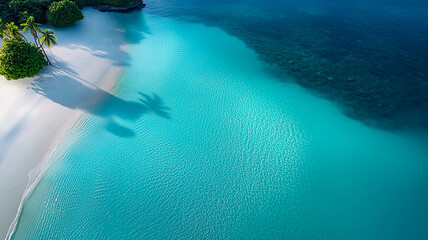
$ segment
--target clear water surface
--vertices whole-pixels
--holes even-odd
[[[271,63],[264,61],[260,54],[241,40],[214,26],[181,19],[166,11],[161,15],[159,9],[169,9],[170,5],[156,5],[144,11],[127,14],[113,14],[124,27],[127,40],[132,44],[127,65],[112,95],[103,100],[92,112],[88,112],[68,134],[54,154],[52,164],[33,192],[25,201],[13,239],[424,239],[428,237],[428,193],[428,149],[424,136],[380,130],[348,117],[338,105],[315,95],[295,83],[296,78],[273,73]],[[192,12],[183,5],[182,14]]]

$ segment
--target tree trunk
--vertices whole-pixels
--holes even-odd
[[[34,41],[35,41],[36,47],[40,48],[37,42],[38,42],[37,39],[38,39],[36,35],[33,35]]]
[[[53,65],[52,64],[49,59],[43,47],[41,47],[42,50],[46,58],[46,60],[47,60],[49,65]]]

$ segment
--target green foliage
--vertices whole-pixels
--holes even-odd
[[[12,38],[25,39],[25,38],[22,33],[21,30],[19,30],[18,26],[15,25],[14,22],[10,22],[12,23],[6,23],[4,29],[2,33],[2,37],[7,36],[5,37]]]
[[[108,5],[117,6],[126,6],[130,4],[131,2],[135,2],[135,0],[103,0],[103,3]]]
[[[22,32],[26,32],[28,30],[32,36],[36,39],[37,39],[37,32],[41,32],[42,30],[39,26],[42,24],[35,22],[35,18],[33,16],[29,16],[31,17],[28,17],[26,22],[21,24],[22,30]]]
[[[103,4],[103,1],[105,0],[84,0],[87,6],[90,6]]]
[[[74,1],[80,7],[78,8],[82,8],[86,6],[104,5],[121,6],[126,6],[133,2],[137,0],[71,0]]]
[[[15,20],[12,12],[9,6],[9,0],[0,0],[0,17],[3,21],[4,22],[10,22]]]
[[[55,27],[65,27],[74,26],[76,21],[82,20],[84,16],[83,15],[81,11],[76,4],[76,3],[69,0],[63,0],[58,2],[54,2],[50,5],[46,14],[47,19],[50,24]]]
[[[37,40],[41,43],[42,46],[43,44],[45,45],[49,48],[53,45],[57,45],[56,39],[57,39],[55,35],[54,37],[54,31],[50,29],[43,29],[43,31],[39,32],[43,35]]]
[[[1,17],[0,19],[0,39],[2,39],[3,40],[6,36],[7,38],[7,32],[6,23],[2,21]]]
[[[48,9],[49,5],[55,0],[11,0],[9,4],[11,10],[15,18],[17,18],[13,20],[21,23],[25,21],[29,15],[34,17],[36,22],[42,23],[46,23],[46,18],[45,11]]]
[[[71,0],[74,1],[79,8],[79,9],[83,9],[87,4],[86,5],[86,0]]]
[[[84,8],[86,6],[91,6],[100,5],[104,4],[104,0],[70,0],[73,1],[77,4],[80,9]]]
[[[5,22],[24,23],[29,16],[33,16],[35,19],[35,21],[43,24],[47,22],[46,16],[46,12],[52,3],[60,0],[0,0],[0,18]],[[102,5],[106,4],[116,6],[126,6],[136,0],[71,0],[81,9],[87,6]]]
[[[34,44],[25,42],[24,40],[18,39],[5,39],[2,47],[0,50],[0,74],[5,76],[6,80],[14,79],[18,79],[26,77],[31,77],[38,73],[47,63],[41,50],[37,48]]]

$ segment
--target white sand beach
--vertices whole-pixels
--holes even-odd
[[[107,93],[113,87],[122,66],[122,59],[127,56],[123,50],[125,46],[122,37],[122,31],[114,20],[115,14],[102,13],[87,7],[83,12],[85,16],[84,20],[79,22],[73,27],[62,29],[55,29],[58,45],[47,51],[54,66],[45,67],[39,74],[32,78],[9,81],[0,76],[0,221],[0,240],[5,238],[10,225],[14,220],[24,192],[29,182],[29,171],[40,163],[46,154],[53,151],[63,136],[67,129],[71,127],[78,118],[82,114]]]

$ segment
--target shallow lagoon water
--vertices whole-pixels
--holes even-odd
[[[427,199],[428,174],[426,141],[416,136],[381,131],[346,117],[336,105],[317,97],[290,81],[279,81],[258,58],[257,54],[238,39],[227,34],[218,28],[141,13],[133,13],[128,15],[116,15],[126,29],[125,35],[132,44],[124,71],[111,96],[105,99],[94,109],[86,114],[67,135],[52,157],[52,163],[35,189],[26,200],[12,239],[305,239],[422,239],[428,236],[425,227],[428,222]]]

